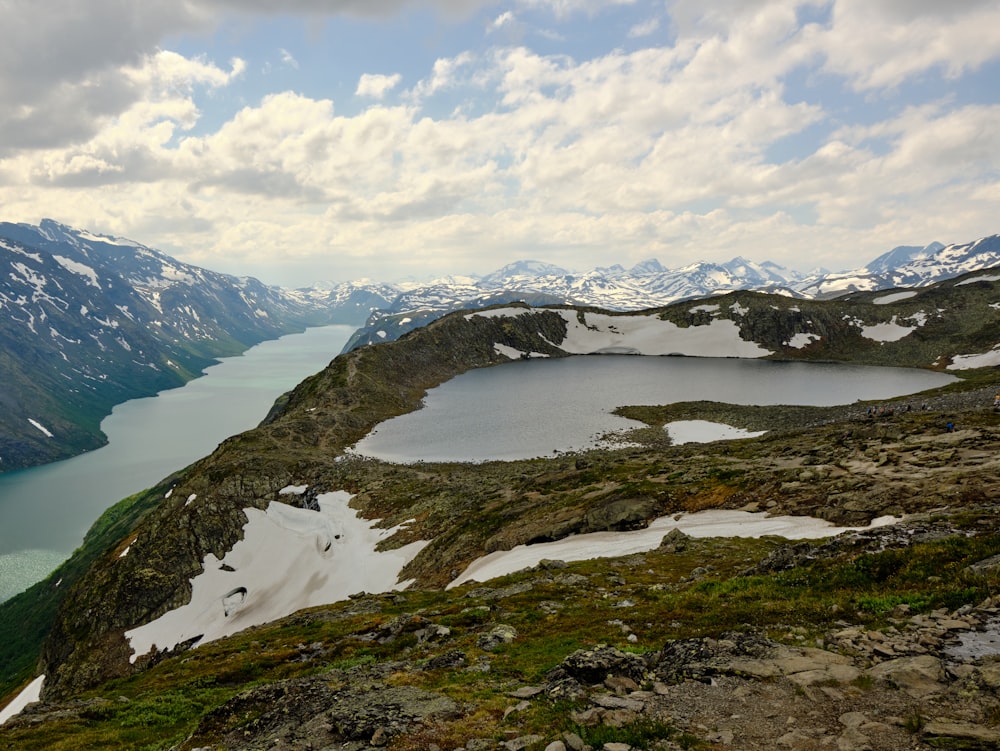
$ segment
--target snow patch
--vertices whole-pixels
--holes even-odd
[[[191,602],[125,634],[133,650],[132,660],[155,649],[167,649],[194,639],[200,645],[288,615],[300,609],[339,601],[358,591],[377,593],[405,587],[410,582],[398,582],[400,572],[427,543],[420,541],[392,550],[377,552],[376,545],[399,530],[375,528],[376,521],[362,519],[348,505],[351,495],[339,491],[318,496],[319,511],[295,508],[280,502],[271,502],[266,511],[246,507],[248,521],[243,530],[243,538],[220,560],[209,552],[203,562],[203,573],[193,578]]]
[[[975,369],[976,368],[1000,366],[1000,344],[992,350],[984,353],[963,355],[956,355],[952,357],[952,362],[946,369],[953,370]]]
[[[526,353],[517,349],[501,343],[494,343],[494,351],[498,354],[514,360],[525,358],[545,358],[550,356],[546,354],[535,352]]]
[[[32,418],[28,418],[29,423],[31,423],[34,427],[40,431],[47,437],[52,438],[54,437],[52,433],[40,423]]]
[[[900,325],[896,322],[896,318],[894,315],[890,322],[868,326],[862,325],[861,327],[863,336],[874,341],[885,342],[891,342],[898,341],[905,337],[914,331],[917,327],[908,327]]]
[[[677,445],[688,443],[706,443],[721,440],[728,440],[757,437],[765,434],[767,431],[750,431],[735,427],[726,424],[700,420],[691,420],[687,421],[675,421],[664,425],[672,444]]]
[[[86,265],[65,257],[57,255],[52,255],[53,259],[66,269],[87,279],[89,284],[101,290],[98,275],[94,269]]]
[[[786,346],[799,349],[809,345],[814,341],[820,340],[821,336],[811,333],[805,332],[801,332],[794,335],[786,342]]]
[[[970,278],[957,282],[954,286],[961,286],[981,281],[991,282],[1000,281],[1000,275],[983,275]]]
[[[193,493],[189,495],[190,496],[186,499],[185,506],[191,505],[190,504],[197,499],[197,494]]]
[[[703,312],[714,313],[720,311],[720,305],[699,305],[689,309],[689,312]]]
[[[279,495],[296,495],[300,496],[304,494],[308,488],[308,485],[290,485],[283,488],[279,491]]]
[[[911,290],[909,291],[903,291],[881,296],[873,300],[873,303],[877,305],[885,305],[915,297],[919,292]]]
[[[808,517],[770,516],[765,512],[756,513],[725,510],[709,510],[690,514],[657,518],[646,529],[626,532],[603,532],[575,535],[553,542],[518,546],[510,550],[491,553],[472,562],[461,575],[448,585],[449,589],[470,581],[484,581],[536,565],[543,559],[574,561],[621,556],[644,552],[657,548],[666,532],[678,529],[693,537],[756,537],[775,535],[791,539],[817,539],[863,528],[836,527],[824,520]],[[873,521],[869,527],[883,526],[899,521],[893,517],[882,517]]]
[[[12,717],[18,714],[29,704],[39,701],[41,690],[46,676],[43,675],[36,678],[15,697],[7,706],[0,710],[0,726]]]

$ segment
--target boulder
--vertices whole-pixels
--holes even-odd
[[[887,661],[873,667],[869,672],[873,678],[888,682],[913,697],[922,698],[941,692],[946,688],[944,667],[941,660],[931,655],[921,655],[913,657],[905,657]]]

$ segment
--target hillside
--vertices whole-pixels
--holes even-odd
[[[250,278],[239,278],[181,263],[156,250],[121,238],[99,236],[46,220],[38,226],[0,223],[0,373],[0,471],[9,471],[61,459],[104,444],[100,423],[116,404],[184,384],[220,357],[235,355],[260,342],[313,325],[361,320],[383,300],[356,290],[306,294],[288,292]]]
[[[451,314],[392,343],[354,350],[288,394],[259,428],[228,440],[212,455],[108,512],[75,557],[46,581],[0,607],[0,664],[11,688],[44,673],[43,704],[0,728],[0,747],[270,748],[312,744],[314,748],[543,748],[558,741],[567,747],[708,748],[740,740],[737,748],[788,748],[865,747],[920,748],[935,737],[994,740],[1000,682],[978,653],[944,669],[949,638],[995,621],[996,567],[968,568],[1000,552],[994,503],[1000,495],[1000,415],[992,411],[1000,303],[996,269],[901,293],[865,292],[826,302],[744,292],[629,315],[590,309],[511,307]],[[924,409],[869,416],[864,403],[825,408],[749,408],[723,404],[621,405],[621,412],[646,423],[620,447],[510,463],[390,465],[344,452],[382,420],[417,408],[426,390],[470,368],[499,365],[522,356],[562,357],[587,351],[806,359],[955,369],[964,380],[920,397]],[[378,519],[369,555],[406,552],[399,576],[414,583],[406,593],[359,595],[294,614],[323,577],[297,563],[278,573],[281,588],[259,600],[251,582],[215,593],[219,639],[163,640],[174,632],[162,625],[147,645],[142,627],[186,606],[210,563],[220,583],[241,569],[228,554],[269,519],[286,531],[324,513],[342,492],[364,519]],[[639,530],[657,519],[709,509],[815,516],[843,526],[862,526],[884,515],[908,516],[905,524],[816,543],[786,544],[778,538],[694,540],[674,532],[648,552],[586,563],[545,562],[505,579],[444,590],[470,563],[489,553],[594,532]],[[704,445],[670,445],[661,427],[672,419],[712,419],[769,432],[761,438]],[[321,556],[361,534],[343,505],[334,525],[305,544]],[[256,628],[225,638],[227,618],[250,624],[254,609],[270,614]],[[774,707],[767,722],[739,722],[737,705]],[[724,689],[708,697],[705,680]],[[276,616],[278,598],[292,606]],[[364,573],[347,571],[347,586]]]

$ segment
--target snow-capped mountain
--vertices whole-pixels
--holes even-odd
[[[0,223],[0,357],[0,472],[49,461],[99,446],[104,441],[98,425],[114,404],[184,383],[219,356],[237,354],[253,344],[313,325],[338,322],[359,324],[371,311],[392,299],[357,285],[292,293],[248,277],[235,277],[182,263],[157,250],[126,239],[99,235],[46,220],[38,225]]]
[[[666,269],[657,259],[648,259],[627,270],[618,265],[577,273],[537,261],[523,261],[511,264],[478,280],[465,279],[459,285],[441,281],[422,287],[409,287],[384,308],[374,311],[365,326],[355,334],[346,349],[391,340],[452,310],[482,306],[490,302],[526,301],[595,306],[621,312],[659,307],[681,300],[701,298],[737,290],[751,290],[804,298],[829,298],[853,292],[908,287],[921,287],[974,270],[1000,265],[1000,236],[991,236],[968,243],[948,246],[935,242],[923,247],[902,246],[885,253],[860,269],[834,273],[819,271],[804,275],[767,261],[758,263],[739,256],[726,263],[697,262],[677,269]],[[497,297],[484,297],[486,289]]]

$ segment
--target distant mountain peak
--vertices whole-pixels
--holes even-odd
[[[640,262],[632,267],[629,272],[633,275],[642,275],[663,273],[667,271],[656,258],[651,258]]]
[[[482,286],[491,287],[502,285],[505,281],[517,278],[532,277],[564,276],[570,273],[565,269],[555,265],[540,261],[527,259],[518,261],[508,264],[496,271],[481,278],[479,282]]]

